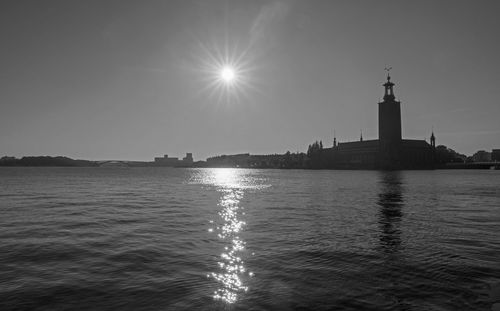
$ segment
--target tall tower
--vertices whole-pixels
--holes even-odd
[[[393,92],[394,83],[391,82],[391,78],[389,74],[389,67],[387,77],[387,82],[383,84],[385,91],[383,101],[379,103],[378,118],[379,116],[379,141],[380,163],[383,168],[397,168],[400,162],[400,147],[402,139],[401,122],[401,113],[400,102],[395,100],[394,90]]]
[[[395,100],[395,97],[393,89],[394,83],[391,82],[391,78],[388,73],[387,78],[387,82],[382,85],[385,87],[385,93],[383,99],[383,101],[379,103],[379,139],[381,143],[388,144],[397,144],[402,140],[401,127],[401,115],[400,102]]]
[[[430,143],[432,150],[432,162],[433,168],[436,164],[436,159],[437,161],[436,154],[436,138],[434,134],[433,129],[430,138]]]

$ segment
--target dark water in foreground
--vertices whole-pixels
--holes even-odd
[[[500,280],[500,171],[452,171],[412,172],[240,170],[226,169],[111,168],[0,168],[0,310],[490,310],[495,302],[500,302],[498,291]]]

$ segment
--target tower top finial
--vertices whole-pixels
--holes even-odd
[[[390,77],[390,69],[391,71],[392,67],[385,67],[384,70],[387,71],[387,79],[389,82],[391,78]]]
[[[387,71],[387,82],[382,85],[385,87],[384,101],[391,100],[395,100],[395,98],[393,90],[394,83],[391,82],[390,71],[393,68],[391,67],[385,67],[384,70]]]

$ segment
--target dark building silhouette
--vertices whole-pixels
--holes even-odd
[[[394,93],[394,85],[388,73],[387,78],[387,82],[383,84],[385,90],[383,101],[378,104],[378,116],[379,140],[364,140],[361,133],[360,141],[340,143],[334,136],[334,143],[332,148],[326,148],[321,151],[321,167],[345,169],[433,169],[435,160],[435,145],[436,139],[433,132],[430,138],[431,145],[424,140],[411,140],[402,138],[401,114],[401,103],[396,100]]]
[[[180,160],[176,157],[169,157],[168,155],[164,155],[164,157],[155,157],[154,160],[154,164],[157,166],[179,167],[189,167],[193,166],[193,158],[192,153],[186,153],[186,157],[185,157],[181,160]]]
[[[500,162],[500,149],[493,149],[491,153],[491,160],[495,162]]]
[[[385,89],[385,93],[382,102],[378,103],[378,112],[379,120],[378,124],[379,132],[379,160],[381,165],[385,167],[393,163],[397,163],[399,160],[399,154],[402,141],[401,124],[401,111],[400,102],[395,100],[393,88],[394,84],[390,81],[390,77],[388,74],[387,81],[384,85]]]
[[[473,162],[491,162],[492,160],[492,153],[488,152],[484,150],[480,150],[473,154],[472,158],[473,160]]]

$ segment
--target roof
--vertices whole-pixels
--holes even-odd
[[[366,140],[362,141],[344,142],[339,142],[337,148],[340,149],[348,149],[369,148],[378,147],[379,145],[379,140]]]
[[[406,140],[402,140],[402,146],[407,147],[422,148],[426,148],[430,147],[430,143],[429,145],[425,140],[416,140],[404,139]]]

